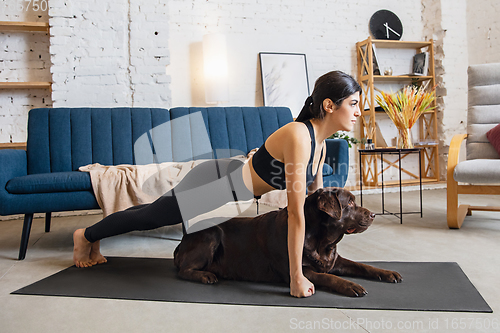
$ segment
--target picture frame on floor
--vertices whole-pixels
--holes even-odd
[[[259,55],[262,84],[263,101],[265,106],[284,106],[289,107],[292,112],[292,116],[296,118],[302,109],[304,102],[310,93],[307,66],[306,55],[298,53],[278,53],[260,52]]]

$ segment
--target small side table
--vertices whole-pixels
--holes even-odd
[[[403,214],[416,214],[420,213],[421,218],[423,217],[422,202],[422,176],[421,153],[423,148],[400,149],[396,148],[381,148],[379,149],[370,150],[362,149],[358,150],[359,154],[360,176],[360,205],[363,206],[363,169],[362,156],[369,155],[380,155],[381,167],[381,178],[382,200],[382,212],[376,215],[393,215],[399,218],[402,225],[403,219]],[[410,154],[413,153],[418,153],[419,159],[419,176],[418,174],[420,189],[420,212],[403,212],[402,201],[403,201],[402,196],[401,162],[403,154]],[[400,196],[399,209],[399,213],[393,213],[385,210],[384,189],[384,154],[398,155],[399,169],[399,192]]]

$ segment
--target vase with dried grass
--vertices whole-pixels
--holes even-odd
[[[435,99],[435,89],[427,90],[425,85],[421,86],[409,85],[395,93],[389,94],[379,90],[380,94],[376,96],[377,103],[383,108],[395,125],[399,132],[398,141],[398,148],[413,148],[411,129],[423,113],[434,108],[432,103]]]

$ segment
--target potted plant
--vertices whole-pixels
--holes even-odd
[[[399,133],[398,140],[398,148],[413,148],[413,144],[411,136],[411,129],[421,115],[425,112],[434,109],[432,103],[435,99],[435,88],[428,92],[425,86],[409,85],[395,93],[391,94],[380,91],[381,95],[376,95],[376,101],[386,112],[397,128]]]

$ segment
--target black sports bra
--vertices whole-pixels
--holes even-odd
[[[253,168],[259,177],[272,187],[282,190],[286,188],[285,171],[284,163],[277,160],[270,155],[266,148],[264,143],[252,157],[252,164]],[[320,163],[318,163],[318,168],[315,175],[312,174],[312,167],[314,156],[316,143],[313,126],[308,119],[305,123],[309,131],[311,139],[311,153],[306,170],[306,186],[309,187],[313,182],[316,177],[318,170],[319,172]],[[322,148],[320,159],[321,162],[323,154],[323,150]]]

